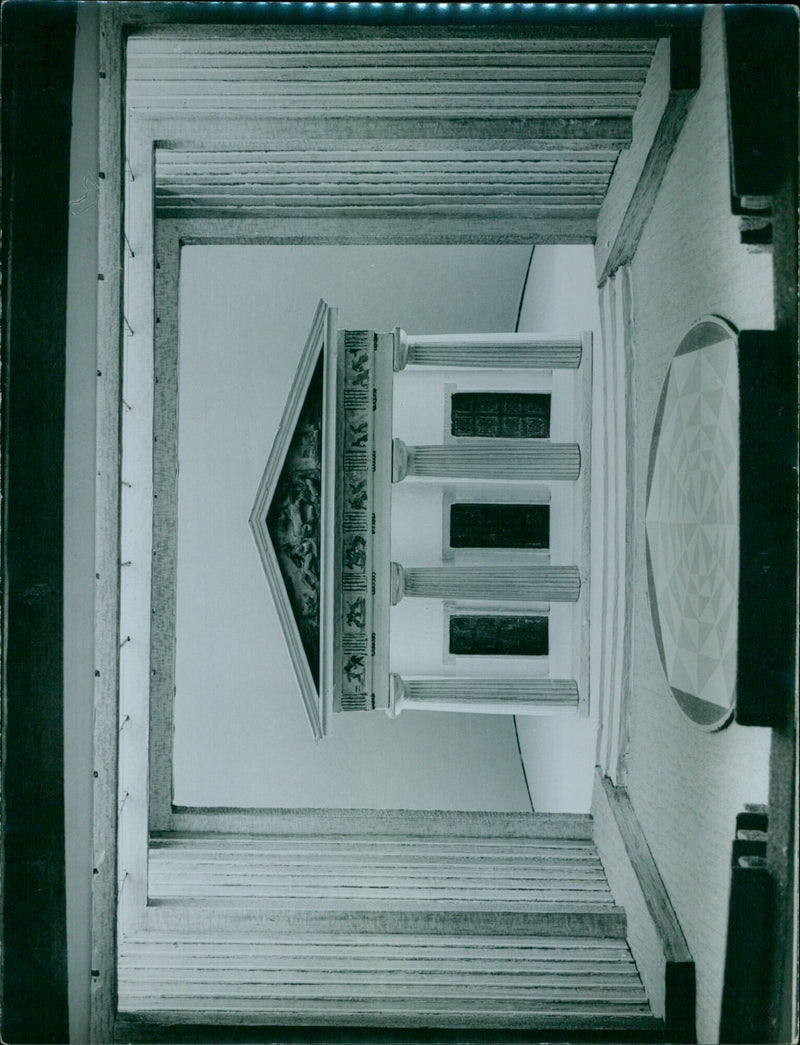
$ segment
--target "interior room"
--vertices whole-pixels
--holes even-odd
[[[560,5],[20,3],[3,9],[3,363],[2,1039],[10,1042],[207,1041],[782,1041],[797,1031],[796,776],[797,465],[796,20],[785,8]]]

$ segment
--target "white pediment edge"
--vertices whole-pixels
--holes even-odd
[[[313,679],[273,544],[269,535],[265,517],[267,506],[278,482],[312,375],[323,345],[330,318],[335,318],[337,310],[331,308],[321,299],[318,304],[267,463],[259,485],[249,522],[267,579],[295,673],[310,726],[317,741],[325,735],[328,715],[324,693],[319,691]],[[320,597],[320,648],[322,652],[324,639],[322,625],[323,601]],[[323,670],[320,670],[320,691],[323,687]]]

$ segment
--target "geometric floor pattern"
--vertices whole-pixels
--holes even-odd
[[[734,703],[737,659],[739,524],[739,389],[736,337],[717,327],[722,340],[699,347],[696,341],[674,357],[668,372],[654,432],[646,515],[646,533],[651,573],[651,607],[660,637],[659,650],[668,682],[673,689],[725,710]]]

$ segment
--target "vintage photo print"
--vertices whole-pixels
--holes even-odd
[[[797,12],[787,5],[151,2],[11,0],[2,6],[3,864],[0,1029],[5,1042],[778,1042],[796,1040],[797,241]]]

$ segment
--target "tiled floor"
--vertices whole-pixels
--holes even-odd
[[[651,615],[666,678],[678,703],[691,720],[708,726],[718,725],[729,713],[735,693],[737,658],[737,612],[739,537],[738,472],[738,421],[739,399],[736,338],[719,323],[704,322],[692,329],[670,364],[656,417],[650,452],[645,526]]]
[[[631,266],[634,325],[634,524],[633,661],[628,786],[631,800],[680,921],[697,966],[697,1029],[700,1042],[716,1041],[723,978],[732,841],[736,814],[746,803],[767,801],[770,742],[769,730],[732,724],[718,732],[709,732],[690,722],[679,708],[665,678],[651,618],[645,542],[646,492],[652,431],[666,374],[685,335],[704,316],[724,317],[735,329],[770,329],[773,321],[771,259],[768,254],[752,254],[740,242],[737,218],[731,214],[721,8],[708,7],[704,16],[702,82],[685,122]]]
[[[668,371],[686,333],[704,316],[724,317],[736,329],[770,329],[773,323],[770,255],[749,253],[740,243],[737,219],[731,215],[721,11],[709,7],[704,22],[702,79],[632,264],[634,369],[634,429],[628,450],[633,459],[634,539],[629,551],[634,563],[632,688],[627,782],[631,799],[697,965],[697,1029],[700,1042],[716,1041],[724,970],[731,850],[736,815],[747,802],[767,802],[771,734],[768,730],[731,724],[716,733],[697,726],[681,711],[664,673],[650,609],[654,590],[663,631],[669,631],[668,668],[673,671],[684,647],[681,681],[720,703],[731,682],[730,665],[699,675],[707,643],[716,643],[714,661],[724,664],[735,634],[723,621],[723,600],[732,605],[735,576],[733,530],[719,527],[717,547],[695,522],[697,547],[697,559],[667,542],[651,584],[647,569],[648,477],[653,429]],[[734,373],[697,372],[678,364],[674,377],[697,379],[697,390],[680,395],[677,383],[660,419],[668,445],[649,506],[651,540],[658,520],[676,535],[678,498],[710,497],[713,485],[733,495],[732,456],[713,444],[700,447],[704,423],[731,437],[736,416],[722,404]],[[581,723],[519,722],[521,746],[536,809],[581,809],[594,759],[594,722]],[[542,280],[530,283],[521,318],[521,330],[581,325],[597,291],[583,301],[578,290],[580,265],[554,248],[537,248],[533,259],[541,264]],[[707,635],[700,636],[700,599],[713,598],[712,574],[724,573],[726,589]],[[707,454],[714,481],[689,478],[691,456]],[[681,632],[685,607],[698,600],[693,633]],[[700,424],[692,434],[691,409],[700,406]],[[724,523],[731,528],[736,517],[728,507]]]

